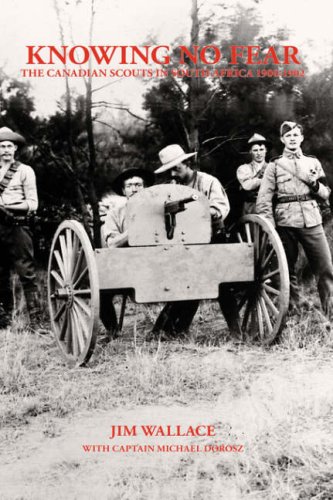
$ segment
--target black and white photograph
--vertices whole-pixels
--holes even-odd
[[[333,56],[332,7],[327,0],[164,0],[2,0],[0,43],[0,498],[4,500],[78,499],[97,500],[328,500],[333,498],[333,444],[332,429],[333,393],[333,216]]]

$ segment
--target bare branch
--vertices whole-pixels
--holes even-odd
[[[111,129],[116,132],[121,136],[122,135],[120,130],[113,126],[114,125],[108,124],[108,123],[98,119],[93,120],[97,123],[99,123]]]
[[[228,138],[221,142],[209,151],[201,156],[201,157],[205,157],[208,156],[218,149],[222,147],[226,143],[238,140],[243,140],[247,138],[245,137],[237,137],[231,136],[233,137]],[[220,137],[214,137],[203,142],[202,144],[204,144],[212,140],[219,138]]]
[[[105,101],[100,101],[92,103],[92,107],[104,107],[106,108],[120,110],[125,111],[132,116],[137,119],[143,121],[148,124],[155,124],[156,122],[149,120],[138,115],[134,113],[126,106],[121,104],[115,103],[109,103]]]
[[[92,89],[92,93],[96,92],[103,89],[116,83],[122,80],[120,77],[119,79],[115,80],[101,86],[94,89]]]

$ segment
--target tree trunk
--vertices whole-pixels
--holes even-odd
[[[200,84],[200,78],[193,78],[189,78],[188,100],[189,110],[189,125],[188,130],[189,134],[189,146],[191,151],[198,151],[199,147],[199,136],[197,114],[198,116],[198,111],[196,103],[196,98]],[[190,46],[199,45],[199,28],[198,9],[197,0],[192,0],[191,19],[192,19],[191,32],[191,41]],[[190,70],[196,70],[199,66],[190,60],[189,62]]]
[[[88,177],[89,181],[89,198],[91,205],[93,216],[93,227],[94,243],[95,247],[101,247],[101,237],[100,230],[101,226],[98,201],[95,188],[94,181],[96,166],[96,152],[93,131],[92,108],[92,80],[90,76],[86,83],[86,128],[88,137],[89,157]]]
[[[93,131],[92,106],[92,78],[90,75],[86,82],[86,104],[85,117],[87,134],[88,138],[89,156],[88,178],[89,180],[89,198],[91,205],[93,216],[93,226],[94,244],[96,248],[101,247],[101,234],[100,230],[101,226],[98,201],[94,184],[96,167],[96,152]],[[91,13],[89,35],[89,42],[91,46],[92,44],[95,11],[94,10],[94,0],[91,0]],[[89,75],[92,71],[92,66],[91,59],[89,59]]]

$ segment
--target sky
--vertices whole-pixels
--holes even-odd
[[[142,45],[150,35],[156,44],[174,44],[175,39],[180,36],[189,36],[191,0],[95,0],[96,9],[94,45]],[[333,31],[331,27],[333,4],[328,0],[258,0],[258,14],[268,34],[278,27],[288,26],[291,33],[291,42],[299,48],[311,71],[315,71],[328,64],[331,58],[333,39]],[[10,76],[20,77],[20,68],[26,68],[27,54],[26,45],[60,45],[59,29],[52,0],[1,0],[2,16],[0,31],[0,64]],[[145,88],[142,82],[134,78],[115,80],[111,86],[95,93],[99,100],[118,101],[130,106],[131,110],[137,113],[141,113],[142,97]],[[29,78],[36,106],[37,114],[48,115],[56,110],[58,101],[65,89],[64,78]],[[88,40],[89,10],[90,0],[81,0],[79,6],[73,8],[74,0],[57,0],[62,4],[66,4],[66,12],[72,17],[72,39],[76,45],[87,44]],[[199,0],[200,11],[203,15],[209,9],[217,9],[221,2],[213,0]],[[72,79],[71,84],[79,93],[84,91],[82,79]],[[95,79],[95,88],[109,82],[111,79]],[[254,6],[254,0],[239,0],[243,6]],[[225,4],[231,7],[235,4],[235,0],[225,0]],[[68,36],[69,45],[73,45]],[[228,8],[223,12],[228,15]]]

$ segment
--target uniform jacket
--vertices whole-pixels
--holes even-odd
[[[217,178],[211,175],[204,172],[196,171],[194,181],[192,187],[202,193],[208,198],[210,206],[218,211],[224,221],[228,214],[230,210],[230,206],[228,198],[226,192]]]
[[[237,178],[243,190],[248,192],[255,198],[261,184],[262,179],[258,176],[262,170],[263,170],[267,167],[267,163],[261,164],[257,164],[259,163],[253,161],[250,163],[241,165],[237,170]]]
[[[35,173],[31,167],[20,162],[16,171],[10,180],[8,185],[5,189],[0,197],[0,205],[7,205],[8,207],[13,204],[20,203],[26,201],[29,208],[27,212],[36,211],[38,207],[38,202]],[[0,170],[0,182],[1,182],[9,167],[7,168],[2,167]]]
[[[281,156],[273,160],[268,164],[259,190],[256,208],[258,213],[264,216],[279,226],[298,227],[296,228],[312,227],[321,224],[322,220],[321,213],[316,199],[328,200],[330,194],[330,190],[325,184],[325,175],[321,165],[318,159],[314,157],[304,155],[301,150],[295,153],[285,149]],[[295,201],[284,203],[279,202],[279,198],[294,195],[309,195],[311,199],[304,201]],[[315,173],[318,182],[316,191],[306,184],[309,172]]]
[[[123,234],[127,229],[126,210],[127,200],[125,196],[123,197],[118,197],[117,204],[108,211],[105,218],[105,222],[103,226],[103,233],[106,242],[108,238],[112,238],[115,242],[118,236]]]

